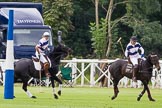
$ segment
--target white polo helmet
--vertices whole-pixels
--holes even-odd
[[[45,32],[44,31],[43,36],[49,37],[50,36],[49,32]]]

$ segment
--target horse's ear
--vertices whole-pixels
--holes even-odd
[[[160,56],[158,51],[154,51],[156,50],[153,51],[149,54],[154,55]]]
[[[146,55],[146,59],[149,60],[150,60],[150,58],[152,54],[150,53],[147,57]]]
[[[156,53],[155,52],[151,52],[151,55],[156,55]]]

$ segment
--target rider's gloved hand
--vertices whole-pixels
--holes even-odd
[[[144,56],[144,54],[141,54],[141,58],[145,57]]]
[[[145,60],[144,54],[141,54],[141,59]]]
[[[46,50],[50,52],[50,48],[46,48],[48,49]]]

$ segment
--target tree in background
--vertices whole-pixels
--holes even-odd
[[[114,47],[115,49],[116,42],[113,41],[116,41],[119,33],[119,28],[118,23],[125,17],[120,17],[123,16],[123,12],[115,14],[114,16],[113,12],[115,12],[113,11],[118,12],[114,9],[118,6],[115,5],[123,4],[126,2],[120,2],[120,0],[115,3],[114,4],[114,0],[108,0],[110,1],[102,0],[101,0],[100,4],[103,9],[106,10],[105,16],[104,17],[106,18],[100,18],[105,20],[102,20],[103,23],[103,21],[105,22],[104,25],[100,26],[99,26],[101,30],[98,30],[97,26],[94,30],[94,26],[93,28],[91,23],[90,27],[91,25],[92,41],[93,41],[92,45],[95,49],[95,53],[98,52],[102,51],[102,57],[100,58],[106,58],[106,55],[108,58],[110,54],[110,50],[112,54],[111,48]],[[103,30],[104,30],[102,34],[100,33],[102,29]],[[103,43],[102,42],[104,41],[102,39],[101,41],[101,37],[103,38],[105,42]],[[122,9],[122,7],[119,7],[119,9]],[[101,43],[103,44],[97,44],[97,43]],[[106,6],[107,8],[107,9],[105,8]],[[113,46],[111,45],[114,44]],[[99,38],[100,37],[100,40]],[[98,47],[99,46],[101,47]]]
[[[127,11],[126,16],[128,17],[124,19],[123,22],[125,24],[129,27],[133,29],[133,31],[132,35],[136,35],[139,39],[143,45],[144,48],[146,53],[147,54],[153,51],[158,52],[161,50],[162,50],[161,47],[162,48],[160,44],[162,43],[162,35],[161,37],[162,31],[162,27],[160,23],[160,21],[156,20],[155,21],[149,16],[153,16],[156,13],[161,11],[161,6],[159,2],[159,0],[140,0],[129,0],[132,1],[126,4]]]
[[[95,53],[97,58],[102,59],[100,58],[105,58],[106,44],[103,43],[107,43],[106,39],[107,21],[105,19],[101,19],[100,24],[99,23],[99,12],[98,14],[99,9],[98,11],[99,5],[99,0],[95,0],[93,1],[92,1],[95,6],[95,23],[90,23],[90,31],[92,35],[91,42],[92,40],[92,48],[94,49],[94,53]]]
[[[42,0],[44,13],[44,17],[45,23],[51,26],[53,31],[53,35],[55,39],[57,35],[57,31],[60,30],[63,32],[63,38],[65,38],[68,33],[68,31],[74,28],[70,19],[70,18],[73,14],[73,11],[72,4],[71,0]]]
[[[93,51],[93,49],[91,45],[91,35],[89,31],[89,27],[90,21],[95,21],[95,16],[94,5],[93,5],[91,0],[73,0],[73,5],[74,13],[72,17],[71,18],[72,24],[74,27],[74,29],[69,31],[68,36],[67,34],[66,42],[73,50],[73,55],[78,58],[89,58],[89,55],[92,55]]]
[[[160,2],[157,0],[129,0],[125,1],[119,0],[113,1],[115,0],[109,0],[109,2],[106,2],[106,0],[101,0],[103,1],[99,3],[101,4],[105,3],[108,4],[103,6],[108,6],[107,14],[106,15],[105,20],[107,21],[107,25],[103,26],[100,26],[103,31],[102,27],[107,27],[107,29],[106,33],[102,33],[97,29],[92,28],[91,30],[92,34],[93,42],[92,47],[93,45],[95,49],[99,51],[101,47],[95,46],[95,43],[100,43],[101,40],[97,40],[101,35],[105,35],[107,38],[107,42],[104,43],[104,45],[107,44],[107,56],[112,58],[115,54],[116,58],[119,54],[117,50],[119,46],[116,42],[119,37],[122,37],[122,42],[124,43],[124,47],[129,41],[129,38],[133,35],[137,35],[139,39],[139,41],[141,41],[144,46],[147,55],[150,51],[155,50],[159,51],[161,40],[161,32],[162,30],[160,22],[156,20],[154,21],[153,22],[151,18],[150,20],[150,16],[153,16],[155,12],[160,12]],[[122,11],[123,12],[117,14],[121,9]]]
[[[100,24],[98,26],[94,23],[90,23],[90,25],[91,31],[90,31],[92,35],[91,41],[93,42],[92,45],[94,49],[94,53],[95,53],[97,58],[101,59],[105,58],[106,46],[108,45],[104,43],[107,43],[106,34],[105,30],[106,31],[107,30],[106,26],[107,28],[106,24],[107,26],[107,21],[104,20],[106,19],[101,19]]]
[[[151,51],[155,50],[157,52],[162,55],[162,38],[161,34],[162,30],[162,14],[161,10],[162,0],[72,0],[30,0],[0,0],[2,2],[42,2],[43,6],[45,23],[52,26],[55,41],[56,39],[57,31],[62,29],[63,33],[63,40],[65,40],[65,43],[73,49],[73,54],[75,57],[86,58],[92,57],[101,58],[106,58],[106,51],[109,58],[121,57],[122,49],[121,51],[120,45],[116,42],[120,36],[122,38],[122,43],[125,49],[127,43],[129,42],[129,38],[133,35],[137,35],[139,40],[143,46],[147,55]],[[93,56],[94,52],[97,55]]]

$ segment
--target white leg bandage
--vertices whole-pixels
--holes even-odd
[[[59,84],[59,89],[61,92],[62,88],[62,84]]]
[[[26,91],[26,94],[31,98],[33,95],[29,92],[31,91]]]
[[[53,90],[53,94],[56,94],[56,91],[54,87]]]

